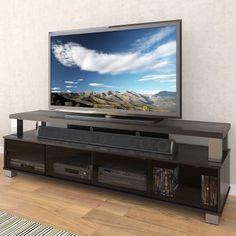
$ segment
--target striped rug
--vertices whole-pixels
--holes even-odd
[[[74,234],[59,230],[37,223],[21,218],[8,214],[9,213],[0,212],[0,236],[77,236]]]

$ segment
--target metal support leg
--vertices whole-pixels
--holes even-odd
[[[23,120],[17,119],[17,138],[22,138],[23,136]]]
[[[220,216],[207,213],[205,213],[205,222],[210,224],[219,225],[220,221]]]
[[[13,170],[4,170],[4,173],[5,177],[10,177],[11,178],[15,176],[17,176],[17,171]]]

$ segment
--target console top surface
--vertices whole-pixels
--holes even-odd
[[[97,116],[93,114],[79,114],[76,118],[76,113],[72,112],[59,111],[47,110],[39,110],[35,111],[11,114],[10,117],[12,119],[25,120],[37,121],[50,122],[55,122],[63,124],[97,127],[114,129],[133,130],[137,131],[158,133],[186,135],[193,136],[205,137],[214,138],[218,138],[222,139],[227,135],[230,129],[230,123],[207,122],[201,121],[196,121],[176,119],[165,119],[158,122],[154,122],[130,119],[108,118],[102,118],[100,114]]]

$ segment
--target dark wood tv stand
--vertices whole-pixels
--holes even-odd
[[[227,139],[231,124],[223,123],[177,120],[173,119],[166,119],[156,123],[145,123],[135,124],[123,122],[112,122],[112,120],[90,120],[65,118],[65,112],[55,111],[38,111],[19,113],[10,115],[10,119],[17,119],[17,133],[9,135],[4,137],[4,165],[5,175],[11,177],[16,175],[17,171],[22,171],[70,180],[93,185],[141,195],[163,201],[204,211],[206,223],[218,224],[230,189],[229,168],[230,170],[230,152]],[[97,130],[101,132],[120,133],[124,133],[128,135],[140,135],[152,137],[169,137],[169,135],[181,135],[203,137],[208,139],[209,143],[208,147],[194,144],[178,143],[178,150],[176,154],[172,155],[159,154],[155,153],[150,155],[140,151],[118,150],[114,148],[104,147],[97,148],[95,145],[54,140],[38,139],[37,137],[36,130],[24,131],[23,126],[23,120],[27,120],[39,122],[44,126],[48,126],[57,124],[66,127],[77,126],[82,129]],[[145,178],[145,190],[138,189],[134,187],[122,186],[101,181],[101,169],[112,166],[119,166],[119,171],[126,171],[127,168],[142,173]],[[176,168],[179,170],[178,185],[172,196],[161,193],[156,191],[160,178],[166,175]],[[162,171],[159,176],[155,175],[153,171],[160,167]],[[168,183],[172,183],[171,174],[168,176],[170,180]],[[62,166],[67,172],[60,172]],[[76,169],[78,164],[80,169]],[[81,172],[81,177],[77,174]]]

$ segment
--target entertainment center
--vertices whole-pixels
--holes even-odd
[[[10,119],[17,119],[17,133],[9,135],[4,137],[4,163],[5,175],[11,177],[20,171],[64,179],[136,194],[163,201],[204,211],[206,223],[219,224],[219,218],[223,211],[230,188],[230,150],[228,146],[228,133],[230,129],[230,123],[221,123],[180,120],[182,112],[182,19],[172,21],[156,22],[54,32],[49,33],[49,110],[41,110],[14,114],[10,114]],[[23,120],[36,121],[36,129],[28,131],[23,130]],[[205,146],[198,143],[189,143],[190,136],[206,139]],[[185,137],[185,142],[178,142],[178,136]]]
[[[13,176],[19,171],[65,179],[92,185],[136,194],[175,204],[204,211],[206,223],[218,224],[230,189],[229,183],[230,152],[227,139],[231,124],[225,123],[204,122],[167,119],[157,122],[133,124],[125,121],[117,122],[111,119],[103,120],[98,119],[90,120],[65,118],[65,114],[70,115],[69,112],[40,110],[9,115],[11,119],[17,119],[17,133],[9,135],[4,137],[4,167],[6,176]],[[208,138],[210,146],[176,143],[176,151],[169,146],[171,135],[183,135]],[[23,120],[41,122],[41,126],[34,130],[24,131],[23,126]],[[80,134],[86,133],[98,140],[97,144],[86,139],[87,135],[77,140],[67,138],[74,137],[76,132]],[[117,137],[121,137],[130,143],[122,147],[122,139],[117,147]],[[69,132],[67,136],[62,138],[63,130]],[[134,142],[139,142],[140,148],[136,150]],[[149,138],[151,143],[150,150],[146,142]],[[158,148],[152,150],[156,144]]]

